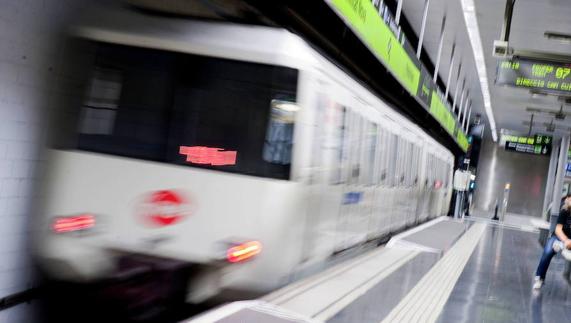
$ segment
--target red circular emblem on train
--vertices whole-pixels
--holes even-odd
[[[159,226],[166,226],[175,224],[181,221],[186,216],[190,215],[190,210],[188,201],[182,197],[180,193],[172,190],[162,190],[151,193],[145,200],[143,213],[147,220],[154,225]]]

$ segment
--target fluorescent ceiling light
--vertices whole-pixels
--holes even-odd
[[[482,93],[485,111],[489,123],[493,141],[496,142],[497,138],[496,126],[491,104],[491,99],[486,69],[485,59],[478,26],[474,2],[473,0],[461,0],[464,17],[474,56]]]

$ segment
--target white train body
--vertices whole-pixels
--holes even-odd
[[[111,138],[108,151],[99,152],[99,138],[110,132],[108,112],[89,112],[93,107],[84,100],[81,117],[99,120],[80,123],[81,143],[97,149],[50,149],[45,192],[41,210],[44,223],[37,240],[38,257],[46,270],[56,278],[73,281],[96,281],[114,275],[121,257],[134,254],[181,261],[195,266],[197,273],[189,278],[188,300],[200,301],[228,290],[264,292],[288,282],[296,271],[323,261],[335,253],[444,214],[448,211],[452,186],[453,155],[423,131],[314,50],[299,37],[285,30],[263,27],[167,19],[126,11],[116,12],[104,22],[85,20],[77,30],[80,36],[106,48],[103,68],[112,68],[114,51],[136,52],[140,49],[158,57],[155,63],[157,88],[163,84],[161,53],[173,53],[179,62],[189,56],[225,62],[224,69],[231,72],[233,64],[247,63],[246,71],[257,66],[286,68],[287,75],[295,75],[294,95],[278,96],[266,102],[265,124],[276,122],[272,131],[285,131],[285,135],[266,135],[259,152],[259,156],[251,159],[252,167],[238,170],[242,156],[256,150],[239,143],[242,150],[197,142],[176,142],[175,148],[166,143],[165,149],[179,149],[178,153],[170,154],[171,162],[130,156],[124,151],[114,152],[123,139]],[[97,103],[100,111],[110,111],[116,126],[121,123],[123,105],[112,102],[114,96],[129,96],[129,82],[137,82],[138,76],[129,75],[129,66],[122,75],[105,75],[108,102]],[[202,93],[199,100],[174,91],[173,106],[179,99],[191,105],[220,100],[232,101],[235,106],[254,104],[258,98],[221,93],[219,98]],[[244,261],[228,262],[228,248],[255,241],[256,255]],[[151,118],[139,117],[122,124],[127,136],[149,136],[156,128],[138,128],[138,123],[148,123]],[[188,138],[207,138],[210,111],[200,121],[187,126],[201,129]],[[139,93],[140,97],[129,99],[129,112],[137,100],[155,100],[160,94]],[[193,68],[181,74],[180,65],[176,65],[177,78],[186,83],[185,73],[192,78]],[[221,140],[240,142],[232,132]],[[224,79],[219,83],[233,91],[233,83]],[[176,131],[186,135],[184,122]],[[227,72],[211,72],[225,78]],[[237,71],[235,77],[250,78]],[[257,120],[254,114],[246,120]]]

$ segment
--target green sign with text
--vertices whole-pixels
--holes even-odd
[[[532,89],[559,94],[571,94],[571,64],[566,64],[516,58],[508,60],[502,60],[498,61],[496,85],[507,85],[522,88]]]
[[[463,151],[467,151],[469,144],[465,134],[448,107],[442,101],[436,93],[436,86],[433,82],[428,72],[414,56],[410,56],[389,27],[379,15],[377,10],[370,0],[325,0],[330,6],[345,22],[369,49],[387,68],[410,94],[416,97],[459,145]]]
[[[346,21],[353,30],[369,48],[387,67],[410,93],[415,95],[418,88],[420,75],[420,71],[416,64],[408,55],[390,29],[379,16],[371,1],[367,0],[330,0],[329,2],[332,6]]]

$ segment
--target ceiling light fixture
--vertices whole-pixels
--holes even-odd
[[[497,142],[497,136],[496,125],[491,105],[491,98],[490,94],[483,48],[480,37],[474,2],[473,0],[463,0],[461,1],[465,22],[472,47],[479,79],[481,88],[486,115],[489,123],[493,141]]]

